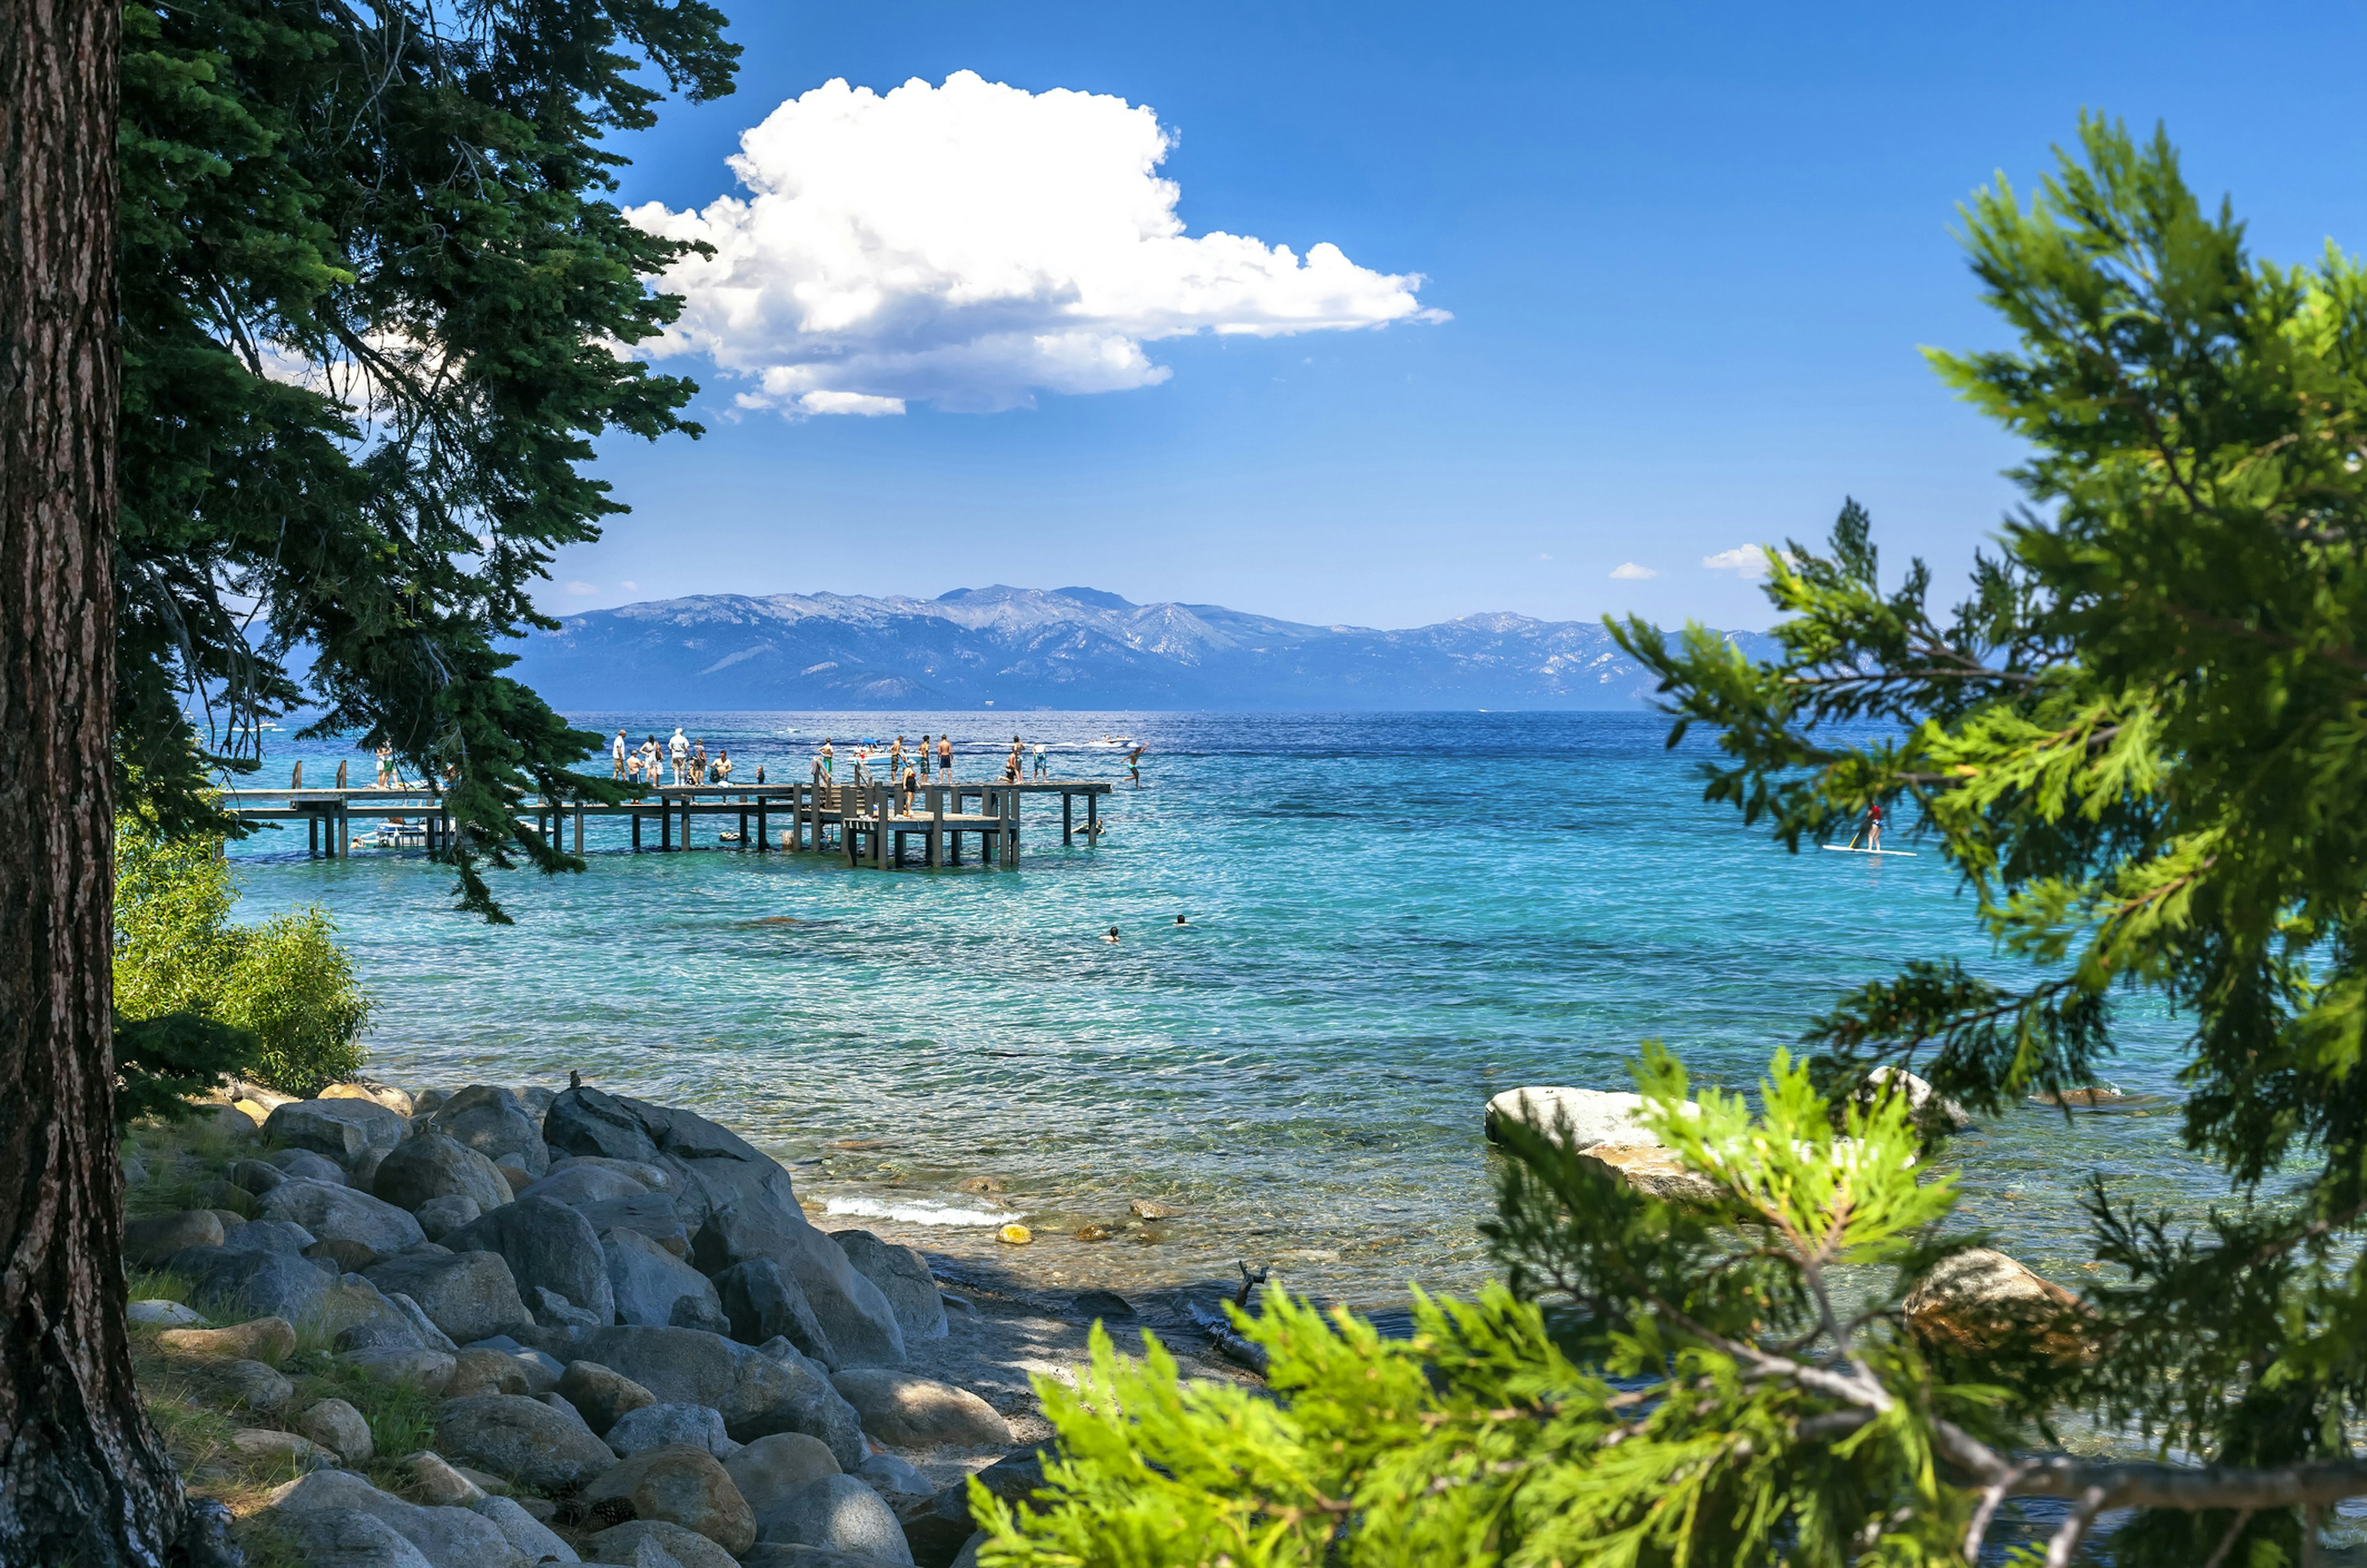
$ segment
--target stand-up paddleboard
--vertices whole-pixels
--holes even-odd
[[[1915,852],[1824,844],[1818,848],[1832,852],[1843,852],[1908,858],[1916,858]]]

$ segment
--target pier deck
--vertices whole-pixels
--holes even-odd
[[[899,866],[916,840],[923,866],[961,865],[966,837],[974,836],[980,863],[1015,867],[1022,836],[1021,801],[1029,795],[1058,795],[1061,803],[1061,843],[1098,841],[1100,800],[1115,788],[1104,781],[1057,780],[931,783],[917,789],[908,805],[885,783],[838,784],[818,781],[795,784],[678,785],[642,789],[623,803],[529,800],[523,809],[553,843],[564,849],[572,824],[573,852],[583,852],[587,821],[629,818],[631,852],[687,850],[694,819],[736,819],[736,830],[720,832],[716,847],[766,852],[833,853],[851,865]],[[425,786],[307,788],[297,782],[287,788],[225,791],[224,804],[241,821],[305,821],[310,852],[334,858],[350,853],[357,819],[415,828],[417,842],[435,854],[449,845],[450,823],[438,793]],[[654,825],[656,843],[645,844],[645,825]],[[775,841],[774,822],[786,822]]]

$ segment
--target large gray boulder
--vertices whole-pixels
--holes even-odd
[[[823,1477],[774,1507],[757,1520],[759,1540],[767,1544],[811,1546],[901,1564],[912,1564],[914,1558],[897,1517],[873,1489],[849,1474]]]
[[[398,1532],[434,1568],[531,1568],[493,1523],[464,1508],[418,1506],[379,1491],[360,1475],[342,1470],[317,1470],[270,1493],[266,1506],[276,1523],[286,1516],[340,1509],[367,1515]]]
[[[564,1168],[553,1170],[517,1194],[519,1198],[543,1197],[575,1208],[584,1203],[648,1194],[652,1189],[649,1184],[619,1170],[608,1163],[571,1160]]]
[[[630,1325],[686,1326],[719,1333],[729,1328],[713,1287],[705,1277],[654,1241],[637,1232],[620,1229],[602,1237],[617,1322]]]
[[[857,1368],[833,1373],[831,1382],[856,1411],[865,1430],[881,1442],[902,1449],[955,1448],[973,1450],[1007,1449],[1014,1438],[1005,1419],[977,1394],[950,1384],[890,1369]]]
[[[899,1508],[899,1517],[916,1562],[925,1568],[942,1568],[956,1561],[975,1532],[968,1478],[946,1486],[929,1498]],[[997,1498],[1016,1507],[1028,1504],[1046,1483],[1043,1465],[1044,1445],[1009,1456],[976,1472],[975,1479]]]
[[[216,1247],[187,1248],[172,1256],[171,1268],[188,1281],[192,1294],[201,1301],[216,1303],[247,1315],[272,1315],[293,1321],[311,1315],[338,1277],[310,1259],[277,1251],[249,1251]]]
[[[292,1559],[311,1568],[436,1568],[429,1559],[393,1528],[368,1514],[348,1508],[277,1509],[266,1517],[267,1529]]]
[[[760,1518],[815,1482],[843,1471],[828,1446],[802,1433],[783,1433],[765,1437],[742,1446],[722,1459],[726,1472]]]
[[[416,1303],[434,1326],[459,1345],[533,1326],[533,1319],[520,1297],[509,1266],[499,1255],[481,1250],[443,1255],[424,1251],[388,1258],[365,1271],[365,1276],[382,1292],[404,1293]]]
[[[478,1219],[484,1211],[477,1201],[464,1194],[450,1194],[427,1200],[419,1204],[413,1212],[428,1240],[440,1242],[448,1233]]]
[[[376,1196],[408,1211],[415,1211],[430,1201],[449,1196],[464,1196],[475,1201],[481,1213],[510,1201],[509,1185],[485,1156],[441,1133],[431,1130],[408,1139],[390,1152],[379,1167],[372,1187]]]
[[[620,1459],[674,1444],[696,1446],[722,1461],[742,1447],[729,1438],[719,1412],[706,1406],[680,1404],[656,1404],[628,1411],[602,1436],[608,1446]]]
[[[858,1229],[829,1233],[857,1271],[877,1285],[891,1305],[906,1340],[945,1338],[949,1331],[940,1289],[923,1256],[914,1247],[888,1243],[872,1233]]]
[[[803,1293],[771,1258],[756,1258],[739,1263],[714,1275],[713,1281],[732,1337],[747,1345],[761,1346],[776,1337],[787,1337],[801,1354],[834,1371],[845,1364],[821,1328]]]
[[[263,1196],[258,1204],[258,1219],[288,1221],[301,1226],[318,1240],[356,1240],[384,1258],[423,1243],[426,1238],[413,1217],[403,1210],[350,1188],[292,1179]],[[323,1103],[379,1109],[364,1100],[342,1100]]]
[[[548,1289],[592,1313],[603,1325],[614,1319],[615,1304],[606,1257],[593,1226],[572,1209],[546,1198],[510,1201],[445,1235],[444,1244],[457,1251],[479,1249],[501,1255],[522,1291],[530,1294],[537,1288]]]
[[[283,1148],[270,1154],[265,1163],[278,1172],[280,1179],[318,1180],[333,1185],[349,1185],[346,1167],[312,1150],[304,1148]],[[251,1190],[258,1195],[278,1182],[271,1182]]]
[[[369,1154],[384,1155],[404,1138],[408,1124],[403,1117],[386,1108],[365,1100],[339,1099],[293,1101],[272,1110],[263,1127],[265,1140],[274,1148],[305,1150],[325,1157],[350,1173]]]
[[[621,1461],[585,1488],[582,1501],[593,1520],[634,1519],[670,1522],[705,1537],[735,1557],[753,1547],[756,1532],[754,1516],[717,1460],[702,1447],[670,1445],[640,1453]]]
[[[529,1562],[538,1564],[553,1562],[567,1564],[578,1563],[581,1560],[575,1550],[509,1496],[487,1495],[469,1503],[470,1510],[490,1520]]]
[[[292,1256],[301,1256],[319,1240],[301,1225],[288,1221],[263,1219],[227,1227],[222,1245],[228,1250],[242,1252],[276,1252]]]
[[[147,1266],[158,1265],[184,1248],[220,1247],[225,1236],[221,1218],[211,1211],[199,1209],[128,1220],[123,1226],[122,1249],[126,1260]]]
[[[566,1348],[549,1347],[562,1359],[595,1362],[649,1391],[657,1402],[707,1405],[722,1413],[728,1435],[741,1443],[784,1430],[804,1432],[827,1443],[844,1470],[859,1464],[865,1451],[859,1417],[820,1368],[799,1357],[782,1360],[715,1335],[680,1327],[617,1326],[545,1334],[547,1341],[563,1341]]]
[[[833,1347],[851,1364],[900,1364],[906,1359],[902,1333],[889,1301],[802,1213],[786,1168],[727,1130],[694,1114],[583,1088],[558,1095],[545,1119],[544,1136],[555,1149],[658,1165],[677,1176],[676,1203],[693,1232],[693,1262],[709,1275],[751,1258],[770,1258],[798,1284]]]
[[[491,1393],[447,1400],[438,1409],[436,1425],[437,1451],[449,1459],[515,1481],[539,1492],[563,1492],[581,1487],[617,1463],[616,1455],[580,1418],[527,1395]]]
[[[668,1521],[635,1519],[592,1535],[585,1545],[597,1554],[597,1562],[615,1564],[678,1564],[680,1568],[738,1568],[733,1556],[720,1546],[692,1530]]]
[[[644,1235],[678,1258],[689,1258],[691,1250],[691,1235],[674,1196],[660,1191],[572,1204],[600,1235],[620,1230],[631,1230]]]
[[[546,1174],[550,1156],[536,1122],[524,1110],[514,1092],[506,1089],[481,1085],[466,1088],[442,1103],[430,1122],[431,1128],[483,1155],[490,1163],[516,1163],[535,1179]]]

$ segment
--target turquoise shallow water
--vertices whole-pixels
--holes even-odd
[[[665,735],[676,722],[777,776],[800,776],[821,735],[864,737],[952,730],[975,777],[1011,725],[1054,746],[1055,774],[1124,779],[1121,753],[1087,743],[1116,732],[1149,743],[1140,788],[1120,782],[1101,848],[1060,848],[1055,803],[1032,802],[1021,870],[854,871],[822,857],[722,852],[629,855],[623,825],[595,825],[585,874],[497,880],[516,925],[493,929],[448,910],[448,875],[413,851],[308,861],[297,834],[266,832],[236,846],[247,919],[310,901],[330,908],[379,997],[372,1072],[401,1084],[587,1081],[707,1111],[792,1162],[808,1202],[949,1252],[993,1250],[991,1223],[1021,1215],[1039,1237],[1025,1261],[1048,1277],[1121,1288],[1229,1274],[1241,1258],[1304,1289],[1365,1303],[1401,1300],[1406,1281],[1467,1288],[1487,1272],[1474,1229],[1492,1191],[1480,1111],[1498,1090],[1539,1082],[1621,1089],[1637,1041],[1664,1039],[1704,1078],[1742,1087],[1842,988],[1917,956],[1990,961],[1953,875],[1941,861],[1786,854],[1699,797],[1698,745],[1671,755],[1653,715],[581,715],[590,728]],[[1967,1215],[2042,1271],[2076,1284],[2088,1254],[2074,1196],[2093,1169],[2146,1201],[2192,1214],[2220,1186],[2179,1149],[2174,1106],[2142,1115],[2020,1111],[1952,1145]],[[2114,1082],[2172,1095],[2177,1027],[2140,1006],[2124,1020]],[[298,755],[315,782],[357,753],[292,742],[268,764],[275,780]],[[1184,1211],[1159,1224],[1128,1224],[1136,1197]],[[1085,1224],[1114,1228],[1112,1240],[1075,1240]],[[962,1190],[980,1176],[1002,1184],[992,1198]]]

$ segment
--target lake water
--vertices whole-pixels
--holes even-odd
[[[1055,775],[1124,780],[1123,753],[1091,743],[1114,732],[1148,743],[1140,787],[1119,782],[1099,848],[1060,847],[1055,803],[1033,799],[1021,868],[875,872],[817,856],[724,852],[630,855],[624,824],[595,823],[584,874],[495,878],[515,926],[490,927],[449,909],[449,874],[413,851],[308,860],[300,833],[265,832],[233,848],[246,892],[241,919],[315,901],[331,910],[379,998],[370,1071],[402,1085],[585,1081],[707,1112],[792,1163],[809,1205],[946,1252],[994,1253],[993,1225],[1021,1217],[1037,1237],[1024,1261],[1042,1278],[1124,1289],[1229,1275],[1240,1259],[1306,1291],[1374,1306],[1402,1299],[1407,1281],[1468,1289],[1489,1272],[1475,1230],[1493,1192],[1481,1109],[1498,1090],[1535,1083],[1624,1089],[1638,1041],[1663,1039],[1704,1078],[1742,1088],[1842,989],[1918,957],[1994,962],[1942,861],[1787,854],[1699,798],[1700,744],[1671,754],[1654,715],[575,715],[589,728],[668,735],[675,723],[776,777],[802,777],[821,735],[850,739],[953,731],[969,778],[990,771],[1013,727],[1052,746]],[[2221,1185],[2180,1150],[2174,1104],[2140,1115],[2019,1111],[1953,1143],[1944,1162],[1963,1174],[1965,1216],[2040,1270],[2076,1286],[2090,1255],[2075,1198],[2093,1169],[2146,1202],[2191,1215]],[[2141,1005],[2124,1021],[2114,1082],[2171,1097],[2180,1030]],[[269,762],[274,781],[298,755],[316,783],[358,753],[289,742]],[[1183,1212],[1153,1225],[1132,1221],[1138,1197]]]

